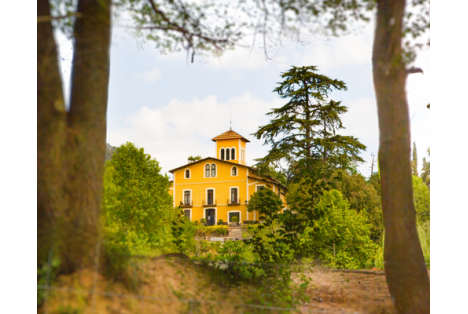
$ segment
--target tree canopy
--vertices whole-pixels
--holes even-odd
[[[318,169],[327,170],[336,168],[347,169],[357,162],[364,162],[359,153],[367,147],[352,136],[344,136],[337,134],[340,129],[344,129],[340,116],[347,111],[347,107],[336,101],[329,99],[328,94],[334,90],[347,90],[346,84],[342,81],[319,74],[316,66],[293,67],[289,70],[281,74],[283,80],[275,90],[282,99],[289,99],[287,103],[279,108],[275,108],[266,114],[273,117],[269,124],[260,127],[253,135],[258,139],[264,138],[264,144],[271,144],[271,149],[265,157],[256,160],[259,167],[267,167],[273,164],[278,167],[284,161],[288,164],[289,170],[297,174],[307,172]]]

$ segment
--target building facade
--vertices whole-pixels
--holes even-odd
[[[173,174],[172,186],[169,191],[173,198],[175,206],[181,206],[186,216],[192,221],[198,221],[202,218],[206,219],[208,225],[214,225],[221,219],[225,222],[232,222],[232,217],[237,216],[239,222],[254,221],[259,217],[257,212],[247,213],[247,204],[252,194],[260,189],[269,188],[279,195],[285,204],[286,187],[277,180],[269,176],[259,176],[254,169],[246,165],[246,144],[250,141],[234,131],[230,130],[212,139],[216,144],[216,158],[208,157],[168,171]]]

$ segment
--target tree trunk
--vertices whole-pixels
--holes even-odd
[[[428,275],[421,248],[416,227],[416,215],[413,199],[410,155],[411,149],[408,112],[405,88],[407,72],[401,58],[402,50],[401,46],[403,15],[405,4],[405,0],[379,0],[373,51],[373,77],[378,109],[379,126],[380,134],[379,163],[381,174],[382,205],[383,209],[385,230],[385,272],[390,292],[399,313],[430,313],[430,288]]]
[[[79,268],[91,266],[99,237],[100,224],[99,220],[102,197],[102,190],[105,154],[106,120],[109,74],[110,19],[110,0],[79,0],[78,10],[82,15],[76,21],[74,31],[74,52],[71,91],[70,111],[66,113],[64,105],[56,49],[50,22],[38,23],[38,250],[47,251],[53,241],[58,244],[62,264],[62,271],[66,273],[72,272]],[[38,15],[51,15],[48,0],[38,0]],[[51,240],[51,230],[57,230],[56,238]]]
[[[53,35],[52,26],[50,22],[37,23],[37,149],[37,258],[38,265],[47,260],[48,252],[56,241],[55,234],[56,221],[65,208],[65,200],[63,188],[65,169],[63,161],[63,150],[66,138],[66,112],[63,98],[62,85],[58,66],[57,49]],[[50,16],[49,0],[37,0],[37,16]]]

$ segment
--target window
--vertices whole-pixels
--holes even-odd
[[[236,188],[231,188],[231,203],[233,204],[237,204],[238,202],[238,189]]]
[[[240,212],[230,212],[229,215],[229,222],[232,222],[232,219],[235,215],[238,219],[238,222],[240,222]]]
[[[190,170],[187,169],[185,172],[185,178],[188,178],[186,179],[190,178]]]
[[[262,186],[257,186],[257,192],[264,189],[266,187]]]
[[[216,177],[216,166],[217,165],[213,164],[211,166],[211,177]]]
[[[244,161],[245,159],[244,153],[244,149],[241,149],[241,161]]]
[[[230,160],[230,150],[228,149],[226,149],[226,160]]]
[[[280,188],[278,186],[278,196],[280,196]]]
[[[221,159],[224,160],[225,159],[224,156],[225,158],[224,154],[225,152],[224,148],[221,149],[221,153],[220,156],[221,154]]]
[[[184,214],[186,218],[187,217],[190,221],[191,211],[190,210],[184,210]]]
[[[205,177],[210,177],[210,165],[208,164],[206,164],[205,169]]]
[[[237,167],[232,167],[232,176],[237,176]]]
[[[207,205],[213,205],[214,203],[214,191],[213,189],[209,189],[208,191],[207,189]]]
[[[235,148],[232,148],[231,151],[231,159],[233,160],[237,159],[236,158],[235,155],[236,157]]]
[[[191,199],[191,194],[190,196],[191,192],[189,191],[184,191],[184,205],[190,205]]]

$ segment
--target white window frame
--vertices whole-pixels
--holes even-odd
[[[230,158],[231,156],[231,160],[238,160],[238,158],[232,158],[232,151],[234,148],[234,157],[237,157],[237,149],[235,147],[231,147],[230,150],[231,154]]]
[[[203,208],[203,218],[207,219],[206,218],[206,210],[210,209],[214,209],[215,211],[215,221],[216,225],[218,221],[217,211],[217,207],[206,207],[208,208]]]
[[[208,190],[213,190],[213,200],[215,203],[216,199],[216,189],[213,187],[209,188],[206,188],[205,191],[205,200],[207,204],[208,198]],[[215,206],[214,203],[213,206]]]
[[[182,192],[182,202],[185,206],[185,192],[188,191],[190,192],[190,201],[193,207],[193,196],[192,189],[184,189]]]
[[[191,170],[189,169],[185,169],[184,172],[184,179],[192,179],[191,178]],[[188,170],[189,174],[189,177],[188,178],[186,177],[186,173]]]
[[[224,160],[225,160],[226,155],[222,156],[221,151],[224,150],[224,154],[225,153],[225,148],[223,147],[219,149],[219,159]]]
[[[240,191],[239,186],[232,186],[230,187],[229,188],[229,203],[230,205],[232,203],[231,194],[232,196],[231,189],[235,189],[233,188],[237,189],[237,196],[238,200],[240,200]],[[239,205],[241,205],[240,202],[239,203]]]
[[[238,212],[239,214],[239,223],[242,223],[242,212],[239,210],[230,210],[232,211],[228,211],[227,214],[227,222],[230,223],[232,222],[230,221],[229,220],[229,214],[232,213]]]
[[[184,217],[185,215],[185,211],[188,210],[190,211],[190,215],[189,220],[192,221],[192,208],[185,208],[183,209],[184,211]]]
[[[207,163],[208,164],[204,164],[203,169],[203,177],[205,178],[209,178],[210,176],[207,177],[206,174],[206,165],[209,165],[209,173],[211,176],[211,164]]]
[[[217,178],[218,169],[216,168],[218,168],[216,163],[211,163],[210,166],[210,177],[213,178]],[[212,175],[212,166],[215,165],[215,176]]]
[[[267,188],[265,184],[256,184],[255,187],[255,192],[258,192],[258,187],[261,186],[262,186],[266,189]]]
[[[233,166],[232,168],[231,166],[231,172],[230,175],[235,177],[239,175],[239,170],[237,166]],[[233,168],[236,168],[236,175],[234,175],[232,174]]]

